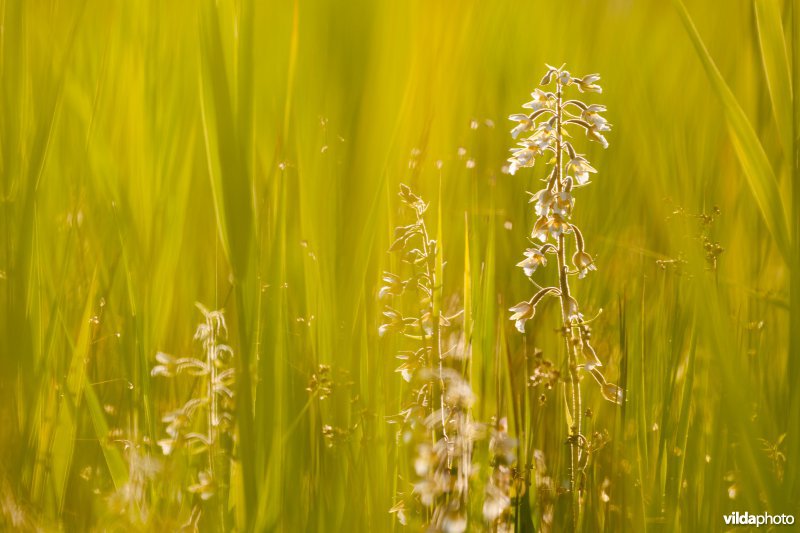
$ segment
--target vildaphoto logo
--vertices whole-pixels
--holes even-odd
[[[726,525],[754,525],[757,527],[764,525],[793,525],[795,522],[794,516],[790,514],[777,514],[773,515],[766,512],[759,514],[750,514],[749,512],[739,513],[738,511],[722,516]]]

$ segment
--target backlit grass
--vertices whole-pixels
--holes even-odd
[[[19,530],[152,530],[399,531],[398,493],[414,500],[415,450],[392,423],[413,388],[397,371],[399,342],[381,334],[384,274],[405,269],[401,254],[387,252],[411,214],[396,195],[402,182],[427,201],[426,230],[437,245],[434,292],[462,338],[445,339],[469,356],[441,370],[457,369],[475,395],[467,418],[483,425],[474,445],[468,497],[458,496],[470,530],[483,530],[487,486],[511,484],[511,523],[520,531],[723,531],[723,513],[800,513],[800,216],[800,101],[800,5],[786,0],[635,2],[401,2],[101,1],[27,2],[0,0],[0,489],[0,527]],[[573,212],[599,271],[571,287],[591,321],[593,342],[608,381],[625,390],[621,406],[607,401],[590,380],[582,388],[583,433],[594,445],[580,484],[581,520],[573,521],[563,341],[556,306],[545,304],[520,336],[506,311],[534,288],[516,266],[536,217],[524,191],[538,191],[546,167],[505,175],[511,115],[540,79],[545,63],[601,74],[611,150],[591,143],[585,155],[600,172]],[[207,310],[224,310],[233,400],[220,405],[208,385],[229,367],[202,376],[152,376],[159,352],[213,364],[214,358],[194,332]],[[230,442],[193,456],[186,449],[165,455],[159,441],[169,437],[163,418],[192,397],[230,415]],[[187,432],[221,435],[205,407]],[[407,512],[410,531],[434,518],[423,506]],[[507,481],[503,468],[505,439],[517,439]],[[198,474],[222,471],[212,488]],[[553,272],[536,282],[558,283]]]

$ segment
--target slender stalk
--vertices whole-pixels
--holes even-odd
[[[509,174],[515,174],[519,169],[533,167],[537,158],[549,158],[550,151],[556,154],[554,160],[544,163],[553,167],[546,187],[531,196],[538,216],[530,237],[543,243],[539,246],[526,250],[524,259],[517,264],[531,281],[535,271],[547,264],[546,254],[556,254],[559,287],[541,289],[532,299],[520,302],[509,309],[517,330],[524,334],[526,321],[534,318],[538,302],[547,294],[560,297],[562,319],[561,330],[566,346],[567,383],[564,387],[570,452],[569,469],[569,487],[572,497],[572,512],[571,531],[580,529],[582,508],[580,489],[591,447],[582,435],[583,416],[579,371],[589,372],[598,384],[604,399],[616,403],[623,403],[623,391],[616,385],[607,381],[600,368],[602,364],[590,343],[590,328],[582,320],[569,286],[569,275],[577,275],[580,280],[596,268],[590,254],[586,252],[584,238],[577,226],[570,222],[574,205],[573,188],[589,184],[589,175],[597,172],[564,136],[569,125],[582,128],[588,139],[607,147],[608,143],[603,133],[612,127],[601,114],[605,111],[605,105],[587,104],[579,100],[563,100],[564,90],[571,87],[583,93],[600,93],[603,89],[595,83],[601,78],[597,73],[575,78],[562,67],[549,67],[539,86],[555,84],[555,93],[535,89],[531,95],[533,99],[521,107],[534,110],[531,114],[513,114],[508,118],[517,123],[511,131],[513,138],[532,132],[517,143],[509,162]],[[574,234],[576,250],[571,258],[574,271],[567,264],[567,234]],[[578,108],[579,116],[566,110],[569,106]],[[536,116],[553,115],[536,122]],[[556,245],[549,243],[549,239],[555,240]],[[564,161],[565,152],[569,160]]]
[[[405,523],[404,509],[413,508],[419,511],[414,513],[430,531],[463,531],[467,526],[470,507],[469,487],[471,483],[473,443],[476,436],[471,423],[470,410],[475,398],[469,383],[458,369],[444,360],[443,332],[450,323],[442,311],[442,282],[443,270],[441,238],[431,239],[423,216],[429,206],[405,185],[400,186],[400,196],[404,203],[416,211],[415,224],[395,228],[396,238],[389,251],[404,250],[411,259],[412,277],[404,279],[393,273],[384,273],[385,286],[378,291],[381,299],[398,297],[408,289],[415,290],[418,297],[413,316],[406,316],[388,306],[383,314],[390,320],[379,327],[379,334],[393,333],[414,341],[415,352],[398,355],[404,362],[401,368],[405,380],[413,384],[413,374],[425,377],[411,402],[412,406],[401,413],[408,430],[416,432],[422,438],[416,441],[413,488],[402,496],[390,512],[398,513],[398,519]],[[406,327],[420,328],[420,334],[410,335]],[[510,505],[506,500],[502,511]]]
[[[207,396],[210,402],[208,412],[208,443],[209,470],[218,487],[222,487],[222,478],[221,473],[217,467],[217,462],[225,459],[218,455],[219,452],[217,424],[219,423],[219,409],[217,397],[214,388],[218,371],[216,362],[217,333],[214,322],[206,320],[210,328],[210,336],[207,342],[206,349],[206,360],[209,370],[207,378]],[[224,527],[225,523],[225,506],[221,505],[217,507],[219,513],[220,527]]]
[[[212,474],[215,474],[215,449],[216,445],[215,422],[217,415],[217,404],[213,386],[216,376],[216,367],[214,359],[214,352],[216,340],[216,334],[213,323],[208,323],[211,327],[210,338],[206,346],[206,362],[209,368],[209,372],[207,380],[207,396],[210,403],[208,411],[208,432],[209,444],[208,448],[209,458],[209,466]]]
[[[423,246],[423,252],[426,258],[425,265],[427,278],[430,282],[430,290],[428,310],[431,322],[431,358],[438,362],[438,371],[440,383],[440,391],[444,391],[443,364],[441,354],[441,339],[439,311],[436,293],[439,282],[436,277],[436,247],[431,247],[426,225],[422,216],[418,214],[418,220],[422,232]],[[440,409],[443,437],[448,440],[445,420],[444,395],[440,393]],[[422,335],[425,339],[425,331],[421,322]],[[431,386],[431,396],[434,390]]]
[[[571,454],[570,467],[570,488],[572,496],[573,529],[577,529],[580,507],[580,502],[577,487],[578,478],[577,474],[580,460],[580,446],[579,437],[581,430],[581,397],[576,358],[573,339],[573,329],[570,324],[570,289],[568,281],[568,267],[566,261],[566,239],[563,232],[558,238],[557,254],[561,308],[564,327],[563,331],[568,356],[568,360],[571,400],[571,415],[572,425],[569,429],[570,433],[569,441]],[[557,106],[556,125],[556,192],[561,192],[564,186],[562,179],[563,175],[562,154],[563,148],[562,129],[562,83],[558,81],[556,87]]]

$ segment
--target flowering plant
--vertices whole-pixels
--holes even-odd
[[[591,344],[591,330],[570,290],[570,277],[577,276],[580,280],[596,268],[593,258],[587,251],[583,234],[572,221],[575,190],[590,184],[590,176],[597,172],[583,155],[577,152],[571,141],[570,130],[583,130],[590,141],[599,142],[605,149],[609,146],[604,134],[612,127],[601,114],[607,110],[604,105],[588,104],[577,98],[566,98],[565,93],[574,87],[581,93],[601,93],[598,74],[574,77],[562,66],[557,68],[549,66],[540,84],[545,89],[535,88],[531,100],[521,106],[531,112],[510,115],[509,119],[517,123],[510,132],[514,139],[520,138],[509,159],[509,173],[515,174],[519,169],[533,167],[538,158],[551,167],[544,188],[532,194],[530,199],[537,217],[531,235],[531,242],[540,242],[524,252],[524,259],[518,263],[526,276],[531,277],[536,270],[547,265],[548,255],[555,256],[558,272],[558,286],[542,287],[530,298],[511,307],[511,318],[519,332],[524,333],[526,322],[534,318],[537,305],[548,296],[560,299],[562,327],[566,348],[570,398],[567,414],[571,450],[570,485],[573,495],[575,518],[579,510],[576,482],[585,462],[584,445],[586,439],[582,434],[580,371],[587,372],[597,381],[606,400],[618,403],[623,401],[623,390],[606,380],[601,370],[602,363]],[[569,247],[572,252],[570,265],[567,261]]]

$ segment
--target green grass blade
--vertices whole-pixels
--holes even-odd
[[[435,321],[442,311],[442,307],[444,276],[443,277],[444,259],[443,236],[444,234],[442,220],[443,220],[442,213],[443,204],[442,197],[442,186],[440,179],[439,184],[437,214],[436,254],[435,258],[434,277],[438,286],[434,286],[433,307],[433,315]]]
[[[221,7],[213,2],[206,2],[201,18],[201,42],[205,69],[200,80],[204,123],[211,181],[214,192],[215,209],[221,230],[221,239],[226,250],[235,279],[235,296],[240,345],[237,374],[239,378],[237,407],[239,423],[244,502],[249,523],[253,522],[256,500],[255,451],[252,418],[252,389],[250,375],[250,342],[246,296],[243,286],[250,266],[253,232],[253,213],[250,165],[247,160],[247,139],[251,133],[249,125],[243,126],[244,134],[238,126],[243,123],[232,100],[233,91],[227,71],[219,11]],[[250,88],[241,88],[240,97],[251,97]],[[251,36],[249,29],[245,28],[244,37],[247,45]],[[250,110],[250,105],[239,101],[240,109]],[[249,76],[243,75],[240,83],[250,83]],[[249,56],[247,51],[244,60],[247,66]]]
[[[91,337],[92,324],[91,320],[97,287],[97,278],[95,274],[89,289],[77,339],[72,348],[72,354],[66,381],[64,385],[65,389],[59,411],[59,418],[52,443],[53,447],[51,456],[52,466],[52,479],[59,513],[63,508],[71,468],[77,430],[77,413],[83,393],[85,377],[85,367],[89,352]]]
[[[754,389],[750,373],[740,373],[739,354],[742,348],[737,346],[731,333],[734,329],[729,316],[723,315],[724,305],[719,305],[721,297],[718,292],[716,297],[701,297],[699,303],[701,316],[706,317],[704,323],[706,336],[710,341],[713,369],[721,381],[725,399],[719,431],[726,425],[736,446],[732,448],[738,469],[737,478],[742,489],[742,500],[749,501],[750,505],[758,505],[773,512],[786,512],[791,497],[780,490],[769,468],[767,457],[758,438],[765,435],[761,420],[756,417],[741,416],[751,409],[751,396]]]
[[[238,280],[242,279],[248,267],[251,245],[253,212],[248,168],[243,157],[245,152],[237,125],[236,109],[233,104],[231,84],[227,72],[218,11],[218,7],[210,1],[203,12],[201,28],[201,41],[204,59],[204,75],[201,79],[201,93],[206,111],[205,117],[213,116],[213,132],[206,132],[206,139],[213,137],[212,144],[206,148],[218,159],[218,172],[212,172],[212,183],[216,192],[217,213],[222,215],[220,222],[224,222],[222,236],[234,273]]]
[[[671,524],[667,531],[680,531],[678,518],[679,510],[679,501],[687,453],[687,443],[691,419],[694,379],[697,339],[694,329],[691,334],[688,361],[686,366],[685,375],[676,434],[675,445],[680,452],[675,456],[670,457],[666,487],[666,515]]]
[[[761,54],[775,119],[778,128],[780,140],[785,154],[789,155],[792,148],[792,118],[789,111],[792,106],[792,91],[789,62],[780,11],[783,2],[778,0],[755,0],[755,10]]]
[[[86,406],[90,416],[96,436],[100,444],[110,474],[115,487],[118,491],[122,488],[128,480],[128,471],[127,466],[118,448],[108,442],[109,427],[97,395],[91,385],[84,386],[84,397],[86,401]]]
[[[465,211],[464,222],[464,262],[463,285],[463,306],[464,316],[463,320],[465,340],[465,346],[471,346],[472,340],[472,280],[470,250],[469,241],[470,237],[469,228],[469,217]],[[469,371],[468,378],[472,383],[473,375],[473,358],[469,357]]]
[[[784,260],[789,261],[790,240],[782,201],[773,169],[756,133],[721,74],[704,44],[689,14],[681,0],[673,0],[690,39],[712,85],[722,104],[728,124],[732,141],[745,175],[747,183],[769,231]]]

